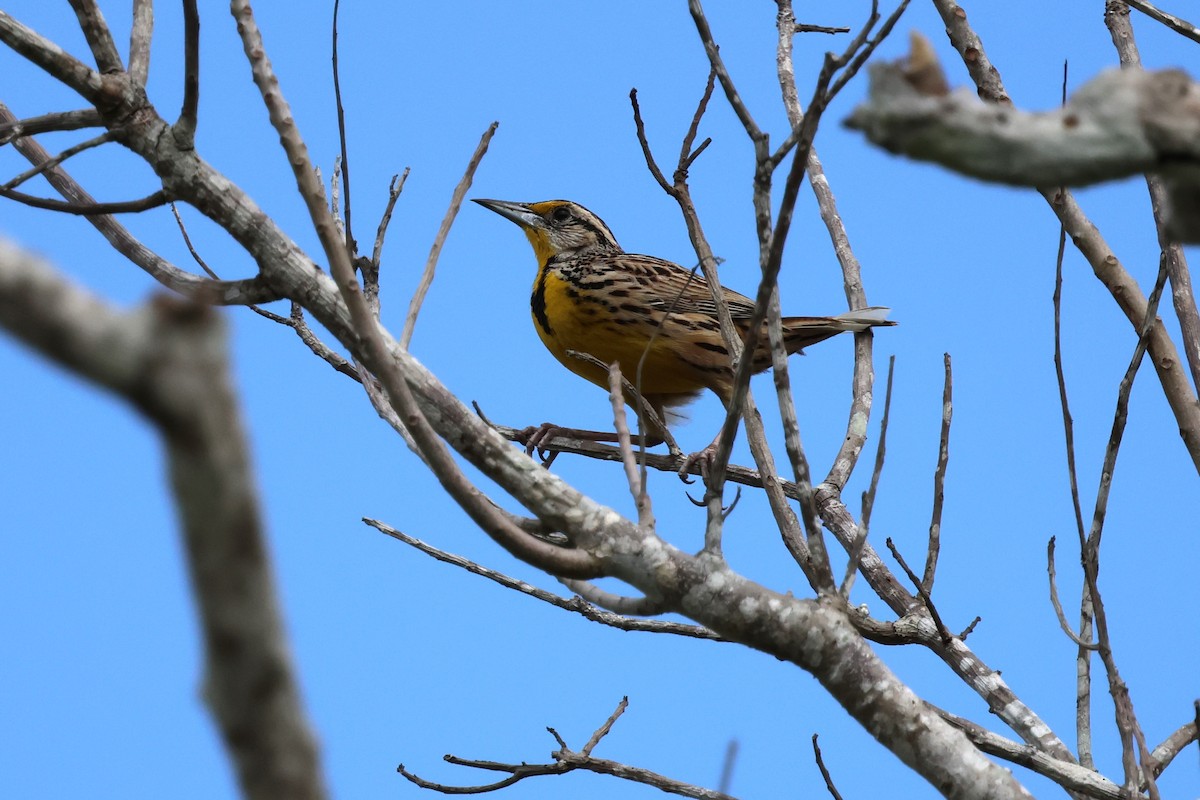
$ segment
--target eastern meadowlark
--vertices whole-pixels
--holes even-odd
[[[623,375],[636,385],[645,400],[665,422],[667,411],[684,405],[709,388],[728,406],[734,384],[730,357],[720,332],[715,305],[705,280],[688,269],[657,257],[624,253],[606,223],[578,203],[562,200],[527,203],[477,199],[478,203],[519,225],[532,245],[539,265],[531,296],[532,321],[542,342],[564,366],[592,383],[608,388],[608,372],[598,365],[571,355],[571,351],[589,354],[605,365],[618,361]],[[896,324],[886,320],[887,308],[874,307],[828,317],[784,317],[781,324],[788,354],[840,333]],[[751,299],[722,286],[722,292],[734,322],[745,336],[755,305]],[[562,428],[546,424],[537,433],[527,432],[528,451],[558,432],[598,441],[616,441],[611,433]],[[765,330],[752,356],[754,373],[765,371],[772,363]],[[643,425],[654,444],[661,441],[661,432]],[[640,362],[640,384],[635,380]]]

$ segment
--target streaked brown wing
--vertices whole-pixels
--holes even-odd
[[[621,257],[626,271],[638,282],[645,293],[646,303],[659,312],[669,309],[681,314],[694,313],[715,317],[716,309],[704,277],[699,270],[692,271],[672,262],[650,256],[628,254]],[[735,291],[722,287],[733,320],[748,319],[753,313],[754,303],[751,299]]]

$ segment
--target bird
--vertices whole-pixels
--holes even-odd
[[[707,283],[693,271],[661,258],[625,252],[601,218],[576,202],[560,199],[529,203],[476,198],[475,202],[518,225],[532,245],[538,265],[529,304],[536,333],[552,355],[570,371],[607,390],[609,377],[606,365],[617,362],[623,375],[635,386],[661,422],[709,389],[729,408],[734,386],[733,366],[718,323],[717,308]],[[872,307],[832,316],[795,316],[782,318],[783,341],[789,355],[837,334],[896,324],[886,319],[889,308]],[[595,441],[618,441],[613,433],[560,427],[547,423],[521,432],[529,454],[556,434]],[[721,294],[744,341],[755,306],[754,300],[722,286]],[[754,374],[771,367],[771,353],[765,327],[751,356]],[[642,420],[648,447],[663,442],[665,431]],[[716,440],[701,453],[715,449]]]

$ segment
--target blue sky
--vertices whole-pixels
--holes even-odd
[[[813,732],[844,795],[930,796],[934,792],[848,719],[808,674],[744,648],[608,630],[433,561],[361,524],[375,516],[421,539],[553,590],[557,584],[507,556],[471,526],[348,381],[311,356],[292,334],[244,310],[230,309],[234,355],[295,656],[333,790],[340,797],[413,797],[420,793],[393,772],[398,762],[434,780],[477,784],[487,777],[441,763],[442,753],[512,762],[549,760],[552,725],[577,749],[626,694],[631,707],[595,754],[714,787],[728,739],[741,742],[732,793],[762,798],[824,791],[808,747]],[[955,415],[936,602],[952,630],[984,617],[969,643],[1067,742],[1073,742],[1074,653],[1046,600],[1045,540],[1057,534],[1063,598],[1080,592],[1050,338],[1057,222],[1036,193],[982,185],[878,152],[838,124],[865,92],[865,75],[833,103],[816,140],[874,304],[889,305],[900,325],[876,336],[879,398],[888,354],[898,359],[888,456],[871,529],[917,562],[924,551],[940,415],[943,352],[954,356]],[[236,794],[220,745],[198,696],[201,651],[157,441],[127,408],[0,337],[0,477],[0,642],[0,795],[11,797],[227,797]],[[655,152],[671,164],[707,75],[707,62],[683,3],[344,3],[341,58],[359,240],[368,243],[392,174],[412,166],[384,251],[384,317],[397,331],[452,189],[485,127],[501,124],[469,196],[517,200],[576,199],[604,218],[627,250],[694,262],[679,212],[648,175],[633,130],[627,93],[636,86]],[[1138,379],[1109,509],[1101,577],[1119,661],[1152,745],[1191,717],[1197,649],[1194,566],[1200,556],[1197,479],[1151,371]],[[451,233],[411,348],[460,398],[477,400],[494,420],[517,426],[545,421],[600,428],[612,419],[606,395],[559,367],[538,342],[526,310],[534,257],[514,226],[469,203]],[[203,4],[200,153],[245,189],[311,253],[319,252],[223,4]],[[1117,61],[1097,4],[1016,2],[966,5],[1016,104],[1036,110],[1057,105],[1064,58],[1074,86]],[[1131,329],[1081,257],[1068,250],[1064,270],[1064,346],[1085,508],[1090,508],[1119,382],[1135,344]],[[691,171],[695,198],[727,286],[752,293],[758,264],[750,203],[751,147],[721,96],[700,128],[714,142]],[[315,160],[329,173],[337,148],[329,64],[328,3],[299,2],[257,5],[269,52]],[[156,291],[152,280],[117,256],[85,222],[3,204],[0,233],[42,253],[96,293],[128,307]],[[775,80],[773,5],[709,2],[712,28],[743,97],[776,142],[786,129]],[[805,445],[815,472],[824,475],[844,433],[851,358],[850,341],[827,342],[792,362]],[[840,273],[809,193],[802,194],[781,280],[784,313],[819,314],[845,310]],[[1148,292],[1159,257],[1143,182],[1131,181],[1079,193],[1080,203]],[[774,590],[808,593],[775,534],[763,497],[749,491],[730,520],[724,542],[731,565]],[[885,650],[881,654],[923,697],[988,726],[985,705],[925,652]],[[156,187],[145,165],[114,147],[72,161],[73,174],[103,201],[141,196]],[[4,50],[0,97],[20,117],[81,106],[80,101]],[[149,95],[168,119],[180,105],[178,8],[159,4]],[[661,534],[682,548],[699,548],[704,522],[673,475],[650,478]],[[508,797],[650,797],[655,791],[579,774],[509,788]],[[620,468],[563,455],[553,468],[597,499],[632,513]],[[913,28],[932,39],[955,86],[968,80],[931,5],[916,1],[880,54],[896,58]],[[67,5],[15,0],[5,10],[82,58],[87,52]],[[1196,46],[1134,14],[1146,65],[1195,70]],[[250,276],[254,266],[225,234],[185,210],[191,236],[223,277]],[[190,262],[168,210],[126,220],[146,243],[183,265]],[[720,403],[710,395],[693,406],[678,436],[685,449],[702,446],[720,423]],[[1109,703],[1096,697],[1097,758],[1109,776],[1120,775]],[[797,39],[797,73],[807,88],[825,50],[843,40],[808,34]],[[1198,793],[1194,755],[1184,755],[1166,775],[1164,797]],[[798,9],[801,22],[858,24],[869,3],[847,3],[842,11]],[[866,457],[845,495],[852,508],[870,473]],[[128,10],[122,2],[104,10],[124,42]],[[0,153],[5,176],[22,169],[8,148]],[[770,407],[769,378],[757,379],[760,406]],[[51,151],[79,138],[47,137]],[[885,611],[859,588],[855,600]]]

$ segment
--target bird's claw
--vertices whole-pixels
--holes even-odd
[[[543,445],[566,430],[560,426],[545,421],[542,425],[525,427],[517,436],[517,441],[525,446],[525,452],[532,457],[536,451],[544,467],[549,467],[559,454],[555,451],[547,451]]]
[[[691,475],[692,470],[698,467],[700,476],[703,482],[707,484],[709,469],[716,456],[717,445],[713,443],[698,451],[685,456],[677,474],[684,483],[690,484],[695,482]]]

